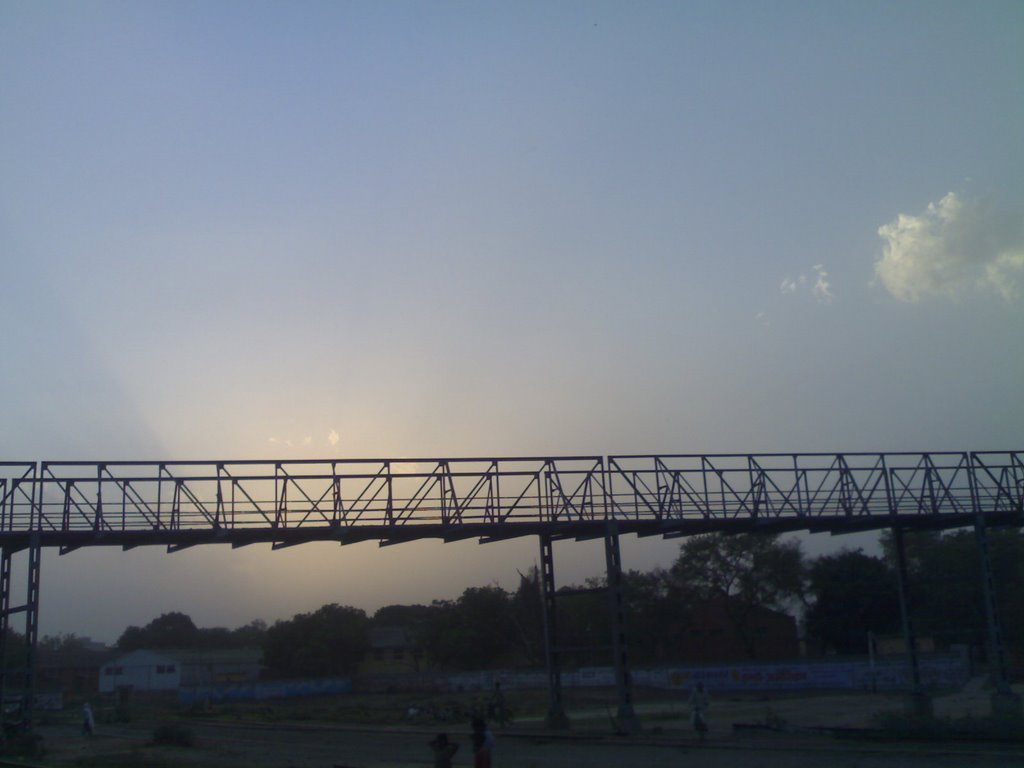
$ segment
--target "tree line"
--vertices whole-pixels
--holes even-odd
[[[630,657],[635,665],[684,662],[678,638],[694,627],[696,609],[704,600],[719,599],[727,608],[728,619],[750,658],[756,658],[755,615],[764,608],[801,616],[808,654],[866,654],[868,635],[899,635],[901,626],[892,536],[883,535],[881,558],[850,549],[811,558],[805,555],[798,540],[758,534],[710,534],[688,538],[670,567],[622,574]],[[512,591],[495,585],[469,587],[455,600],[437,600],[428,605],[389,605],[370,615],[358,608],[333,604],[268,625],[257,620],[237,629],[198,628],[186,614],[168,612],[142,627],[128,626],[116,643],[121,651],[149,648],[211,649],[260,646],[269,673],[284,676],[348,675],[359,668],[369,650],[373,627],[400,627],[406,630],[419,669],[448,670],[543,666],[545,649],[539,574],[534,567],[521,575]],[[938,648],[965,643],[980,657],[985,653],[985,617],[977,545],[973,531],[911,533],[905,536],[912,615],[918,635],[931,637]],[[602,577],[568,589],[556,602],[559,645],[571,649],[561,655],[565,665],[606,664],[610,654],[604,646],[611,633],[609,604]],[[990,554],[1005,643],[1013,650],[1024,651],[1024,536],[1017,530],[990,531]],[[41,640],[41,652],[75,644],[74,635]]]

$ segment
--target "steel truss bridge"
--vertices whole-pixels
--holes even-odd
[[[540,539],[553,720],[562,717],[555,604],[553,541],[604,539],[614,630],[612,645],[620,694],[620,718],[632,719],[621,592],[620,535],[678,537],[711,532],[828,532],[834,534],[892,528],[898,545],[901,600],[906,590],[901,534],[908,529],[945,529],[972,525],[977,533],[987,594],[992,592],[985,527],[1024,525],[1024,451],[987,452],[579,456],[522,458],[372,459],[208,461],[0,462],[0,638],[5,638],[10,616],[25,611],[29,659],[26,690],[31,691],[39,605],[39,575],[42,548],[55,547],[63,554],[83,547],[160,545],[172,552],[202,544],[248,545],[269,542],[275,549],[315,541],[400,543],[426,538],[490,542],[532,535]],[[28,551],[28,596],[24,605],[11,607],[11,556]],[[994,600],[988,598],[990,638],[1002,658]],[[910,619],[904,627],[914,657]]]

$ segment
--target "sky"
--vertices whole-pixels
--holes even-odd
[[[67,460],[493,456],[790,451],[1024,450],[1024,4],[1017,2],[355,2],[0,2],[0,321],[2,325],[0,460]],[[455,597],[468,585],[513,585],[539,555],[533,539],[496,544],[310,545],[271,553],[269,547],[82,551],[43,555],[41,629],[110,639],[167,611],[184,610],[201,626],[239,626],[256,617],[271,621],[334,602],[366,608]],[[561,543],[555,551],[558,581],[578,581],[601,572],[599,545]],[[671,563],[680,543],[626,538],[623,565],[643,569]],[[861,541],[807,538],[810,553]]]

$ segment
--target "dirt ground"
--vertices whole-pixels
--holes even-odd
[[[573,726],[569,732],[546,732],[537,719],[519,718],[505,729],[496,729],[495,768],[585,767],[606,768],[625,766],[678,767],[698,760],[702,768],[825,766],[840,768],[898,766],[1024,766],[1024,743],[880,742],[836,737],[812,731],[819,727],[865,728],[876,723],[877,712],[903,712],[906,703],[902,696],[848,693],[844,694],[756,697],[712,697],[710,735],[702,744],[689,729],[683,702],[657,697],[650,701],[639,695],[636,709],[644,731],[634,737],[613,736],[607,707],[570,710]],[[84,737],[70,719],[39,725],[47,753],[40,763],[49,766],[167,768],[206,766],[213,768],[400,768],[432,765],[427,742],[441,729],[462,746],[454,764],[470,766],[468,724],[357,724],[319,721],[239,722],[217,717],[177,720],[196,737],[193,747],[159,747],[151,745],[156,720],[143,717],[126,724],[99,724],[96,736]],[[978,683],[962,691],[935,699],[935,714],[946,717],[981,717],[988,713],[990,691]],[[763,724],[771,722],[785,730],[735,729],[734,723]]]

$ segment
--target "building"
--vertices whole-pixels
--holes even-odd
[[[72,642],[64,643],[56,646],[44,642],[39,644],[37,660],[38,682],[42,687],[50,687],[77,696],[86,696],[94,694],[99,690],[100,669],[103,664],[113,658],[118,652],[101,643],[95,642],[88,638],[74,638]]]
[[[369,633],[369,643],[370,647],[359,672],[365,674],[392,674],[418,672],[420,668],[421,653],[416,647],[411,633],[407,628],[398,626],[373,627]]]
[[[101,666],[99,680],[99,693],[113,693],[119,689],[128,688],[135,691],[176,691],[180,685],[181,677],[180,662],[166,653],[147,650],[137,650],[114,658]]]
[[[138,650],[117,657],[101,667],[99,689],[100,693],[110,693],[123,687],[137,691],[176,691],[182,687],[255,681],[262,673],[262,651],[257,648],[208,650],[170,650],[166,651]]]

